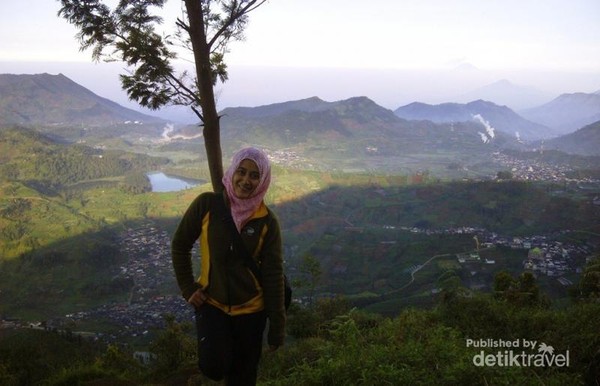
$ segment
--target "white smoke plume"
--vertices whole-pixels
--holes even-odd
[[[517,131],[516,133],[515,131],[515,135],[517,142],[522,143],[524,142],[521,140],[520,133]]]
[[[188,136],[180,134],[177,134],[173,135],[175,128],[173,124],[171,123],[167,123],[163,129],[163,132],[161,136],[163,141],[167,141],[165,142],[171,141],[177,139],[193,139],[197,138],[202,137],[202,133],[201,133],[194,135]]]
[[[489,143],[490,140],[486,134],[482,132],[478,132],[479,136],[480,134],[481,139],[484,144]]]
[[[484,143],[488,143],[493,139],[495,138],[495,129],[491,126],[489,122],[483,118],[480,114],[476,114],[471,117],[476,121],[482,124],[486,130],[486,133],[479,132],[480,135]]]
[[[163,140],[167,141],[171,140],[170,136],[169,136],[174,130],[174,125],[171,123],[167,123],[163,129],[163,131],[162,136]]]

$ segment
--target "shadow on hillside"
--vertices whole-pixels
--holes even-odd
[[[434,234],[426,231],[455,229],[470,227],[506,235],[550,235],[567,229],[587,231],[569,238],[598,247],[600,207],[558,196],[551,189],[528,183],[510,181],[501,183],[489,181],[485,182],[382,187],[377,185],[356,187],[334,186],[296,200],[271,206],[280,219],[284,240],[286,268],[293,278],[309,280],[302,272],[302,260],[308,255],[317,259],[322,266],[319,287],[322,292],[350,294],[358,297],[399,290],[410,278],[410,269],[428,257],[449,252],[465,252],[473,248],[473,234]],[[17,259],[3,262],[0,276],[1,314],[25,318],[50,318],[111,303],[130,303],[139,299],[178,294],[171,268],[169,243],[179,218],[147,218],[113,225],[99,231],[80,235],[40,248]],[[423,272],[424,279],[430,282],[428,289],[435,287],[436,272]]]

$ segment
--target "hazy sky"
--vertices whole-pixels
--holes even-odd
[[[397,107],[413,93],[415,100],[435,99],[431,94],[437,85],[438,98],[461,94],[505,77],[515,83],[539,88],[550,93],[582,91],[593,92],[600,88],[600,0],[271,0],[251,14],[245,41],[233,43],[226,59],[231,69],[231,79],[220,90],[221,105],[250,105],[279,102],[287,98],[301,98],[316,95],[325,99],[365,95],[390,108]],[[119,89],[116,73],[123,66],[102,64],[92,65],[89,52],[80,52],[75,38],[76,28],[56,16],[60,3],[52,0],[1,1],[0,6],[0,72],[22,73],[61,72],[103,96]],[[164,10],[165,28],[170,28],[175,16],[181,14],[182,0],[169,0]],[[453,82],[439,82],[458,71],[462,75]]]

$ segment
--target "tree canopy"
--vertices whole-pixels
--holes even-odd
[[[113,10],[103,0],[60,0],[62,6],[57,14],[79,29],[77,36],[82,50],[92,49],[92,58],[97,61],[122,61],[128,66],[128,73],[120,75],[122,87],[131,99],[150,109],[157,109],[169,105],[188,106],[199,118],[203,127],[203,133],[213,189],[222,190],[221,181],[223,173],[219,118],[214,97],[214,87],[218,81],[225,82],[227,78],[227,68],[224,59],[230,41],[243,39],[243,33],[248,21],[248,14],[267,0],[183,0],[182,17],[176,19],[174,34],[161,34],[158,27],[164,22],[159,14],[167,0],[120,0]],[[173,63],[181,56],[180,47],[193,54],[195,73],[191,74],[186,71],[177,71]]]

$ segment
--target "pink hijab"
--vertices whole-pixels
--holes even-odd
[[[232,161],[229,167],[226,171],[222,180],[229,200],[233,219],[239,232],[245,223],[260,207],[270,184],[271,176],[271,167],[267,155],[262,151],[256,148],[248,147],[240,150],[233,156]],[[232,181],[233,176],[240,164],[245,159],[251,160],[255,162],[259,171],[259,182],[251,197],[245,199],[241,199],[235,196]]]

